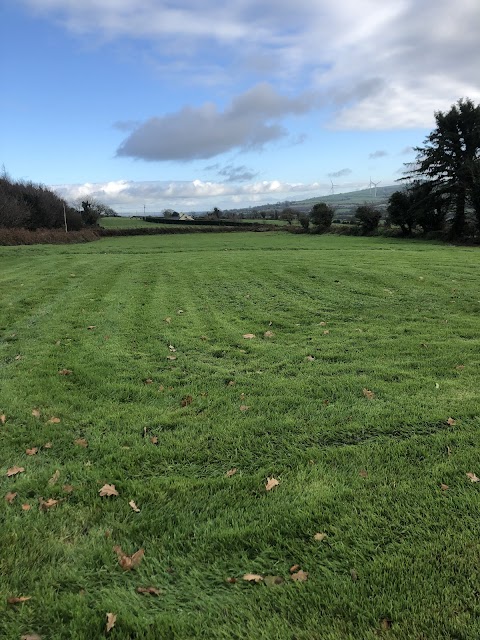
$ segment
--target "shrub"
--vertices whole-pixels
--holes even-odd
[[[314,205],[310,213],[310,219],[313,225],[317,226],[316,227],[315,231],[320,233],[325,231],[330,228],[334,217],[335,212],[334,208],[325,203],[321,202]]]
[[[381,218],[381,212],[372,205],[365,204],[359,206],[356,208],[355,217],[361,229],[362,233],[366,234],[371,233],[377,229]]]

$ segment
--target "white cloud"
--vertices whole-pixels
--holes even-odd
[[[461,96],[480,101],[478,34],[480,30],[480,11],[476,0],[426,0],[298,0],[292,5],[291,0],[231,0],[227,3],[216,0],[178,0],[174,3],[163,0],[19,0],[36,12],[52,17],[71,31],[97,39],[133,38],[150,43],[150,55],[158,59],[159,67],[167,70],[170,66],[183,69],[183,75],[190,83],[195,76],[207,83],[214,56],[215,75],[223,88],[239,79],[244,87],[252,72],[298,90],[315,89],[323,102],[330,100],[332,111],[332,127],[339,129],[380,129],[430,127],[433,122],[433,111],[446,109]],[[206,117],[199,107],[191,107],[190,120],[204,121]],[[263,132],[274,137],[275,131]]]
[[[143,211],[143,204],[150,211],[158,212],[170,207],[182,210],[205,210],[214,205],[225,207],[233,207],[240,201],[246,204],[273,203],[287,199],[294,200],[329,193],[331,188],[330,183],[292,183],[273,180],[255,181],[243,184],[228,182],[203,181],[196,179],[192,181],[151,181],[147,182],[121,181],[102,183],[87,183],[80,185],[56,185],[51,187],[61,196],[71,203],[88,196],[96,199],[112,207],[119,212],[128,212]],[[351,190],[365,186],[358,183],[344,184],[344,190]]]

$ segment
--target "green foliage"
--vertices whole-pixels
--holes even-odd
[[[476,203],[475,193],[478,188],[478,164],[480,160],[480,105],[476,105],[469,99],[461,99],[445,113],[439,111],[435,113],[436,128],[424,140],[425,147],[416,147],[417,155],[416,163],[406,178],[421,178],[430,182],[443,194],[448,194],[453,207],[453,217],[451,225],[451,235],[460,236],[464,233],[466,221],[466,204],[469,197]]]
[[[298,216],[298,220],[303,229],[306,231],[309,229],[310,221],[310,220],[309,216],[303,213],[299,213]]]
[[[448,193],[443,192],[434,182],[430,181],[425,182],[415,181],[406,189],[394,193],[390,196],[387,210],[389,222],[400,226],[404,235],[409,235],[418,224],[425,233],[443,230],[450,200]]]
[[[335,209],[329,205],[323,202],[321,202],[314,205],[311,210],[310,215],[310,219],[313,225],[315,225],[317,231],[323,231],[327,230],[331,226],[335,213]]]
[[[289,207],[285,207],[281,212],[278,219],[286,221],[290,226],[295,217],[296,217],[296,213],[293,209]]]
[[[357,207],[355,213],[355,218],[358,222],[362,232],[365,234],[370,233],[377,229],[382,215],[380,211],[373,205],[365,204]]]

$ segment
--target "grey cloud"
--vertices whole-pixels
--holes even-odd
[[[224,177],[226,180],[226,182],[245,182],[254,179],[259,174],[250,170],[244,165],[236,166],[229,164],[222,169],[218,171],[218,175]]]
[[[292,114],[297,115],[304,113],[313,107],[313,96],[304,95],[294,98],[278,94],[268,83],[262,83],[234,98],[228,107],[221,113],[213,103],[207,103],[200,107],[185,107],[175,113],[152,118],[141,124],[126,138],[117,150],[117,156],[127,156],[150,161],[208,159],[235,148],[242,150],[261,148],[266,144],[289,135],[287,131],[278,121],[281,117]]]
[[[388,155],[388,152],[384,150],[377,150],[377,151],[370,153],[368,157],[370,158],[368,159],[376,159],[384,157]]]
[[[406,146],[400,151],[400,155],[410,155],[414,152],[414,148],[411,146]]]
[[[331,178],[343,177],[348,175],[352,173],[352,170],[349,168],[344,168],[335,172],[328,173],[327,176]]]

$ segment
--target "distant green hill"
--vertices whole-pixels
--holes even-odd
[[[323,196],[319,196],[299,201],[292,202],[291,207],[296,210],[303,211],[309,211],[314,204],[324,202],[336,208],[336,218],[349,218],[354,215],[356,207],[365,203],[372,204],[382,210],[386,209],[390,195],[395,192],[402,189],[402,185],[398,185],[390,185],[381,187],[377,187],[375,196],[375,189],[365,189],[343,193],[332,194]]]

